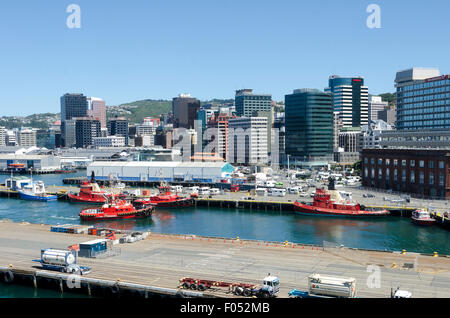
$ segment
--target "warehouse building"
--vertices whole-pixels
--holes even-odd
[[[228,163],[220,162],[184,162],[162,161],[153,162],[137,161],[129,162],[94,162],[89,165],[87,169],[87,177],[91,176],[93,171],[97,180],[108,180],[109,178],[116,177],[121,180],[126,181],[154,181],[181,182],[185,181],[204,182],[220,182],[221,179],[229,177],[234,171],[234,167]]]
[[[0,170],[5,170],[13,164],[23,164],[24,169],[44,170],[48,171],[60,169],[61,168],[60,157],[51,155],[27,155],[5,154],[0,154]]]

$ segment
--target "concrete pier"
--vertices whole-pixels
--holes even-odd
[[[294,288],[307,290],[307,276],[313,273],[357,278],[358,297],[389,298],[391,288],[399,287],[413,292],[413,297],[448,297],[450,293],[450,257],[439,255],[428,255],[413,253],[407,251],[387,252],[359,250],[333,246],[314,246],[281,242],[244,241],[237,238],[233,239],[199,237],[188,235],[165,235],[152,233],[146,240],[133,243],[120,244],[121,253],[113,257],[93,259],[79,257],[78,264],[92,267],[92,272],[82,277],[80,291],[86,293],[96,293],[100,288],[103,294],[119,296],[134,293],[143,297],[151,295],[174,297],[236,297],[221,290],[208,290],[201,292],[186,290],[178,290],[179,279],[186,277],[237,282],[257,283],[269,273],[280,278],[281,286],[279,298],[288,297],[288,292]],[[91,235],[58,233],[50,232],[50,226],[23,223],[0,222],[0,272],[12,272],[15,277],[20,277],[28,281],[31,287],[35,282],[38,288],[48,283],[59,290],[61,279],[63,283],[63,291],[67,289],[67,274],[43,270],[38,263],[31,261],[40,258],[40,250],[44,248],[63,248],[93,239]]]

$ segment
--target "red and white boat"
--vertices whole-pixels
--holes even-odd
[[[180,208],[193,206],[194,202],[194,199],[190,197],[184,197],[178,196],[175,192],[175,194],[171,193],[170,187],[166,186],[161,186],[159,189],[160,193],[147,199],[138,199],[133,202],[139,202],[145,204],[151,204],[157,207],[168,208]]]
[[[351,198],[351,193],[341,192],[334,190],[328,190],[317,188],[314,197],[313,203],[311,204],[300,203],[296,201],[294,204],[294,208],[297,214],[312,215],[332,216],[355,217],[366,217],[385,216],[391,213],[387,210],[366,210],[366,208],[357,203],[353,202]],[[346,198],[342,198],[343,194]]]
[[[436,220],[433,218],[432,218],[430,213],[424,209],[419,209],[414,211],[411,218],[413,223],[418,225],[422,225],[429,226],[435,224]]]
[[[82,211],[79,215],[81,219],[86,221],[99,220],[105,220],[128,219],[141,218],[150,217],[154,209],[154,205],[148,205],[140,203],[134,204],[129,203],[124,200],[111,200],[111,203],[105,203],[101,208],[95,209],[86,209]]]
[[[123,194],[118,194],[108,193],[105,191],[101,190],[98,184],[94,182],[85,181],[81,184],[79,194],[69,193],[68,196],[71,202],[97,203],[106,203],[110,199],[116,199],[123,198]]]

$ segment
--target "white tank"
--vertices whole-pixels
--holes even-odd
[[[60,250],[56,250],[48,249],[50,250],[46,250],[42,251],[41,258],[42,262],[47,264],[60,265],[67,265],[74,264],[76,260],[75,255],[70,251]]]

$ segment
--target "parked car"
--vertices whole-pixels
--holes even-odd
[[[366,198],[373,198],[376,196],[372,194],[363,194],[363,197]]]

